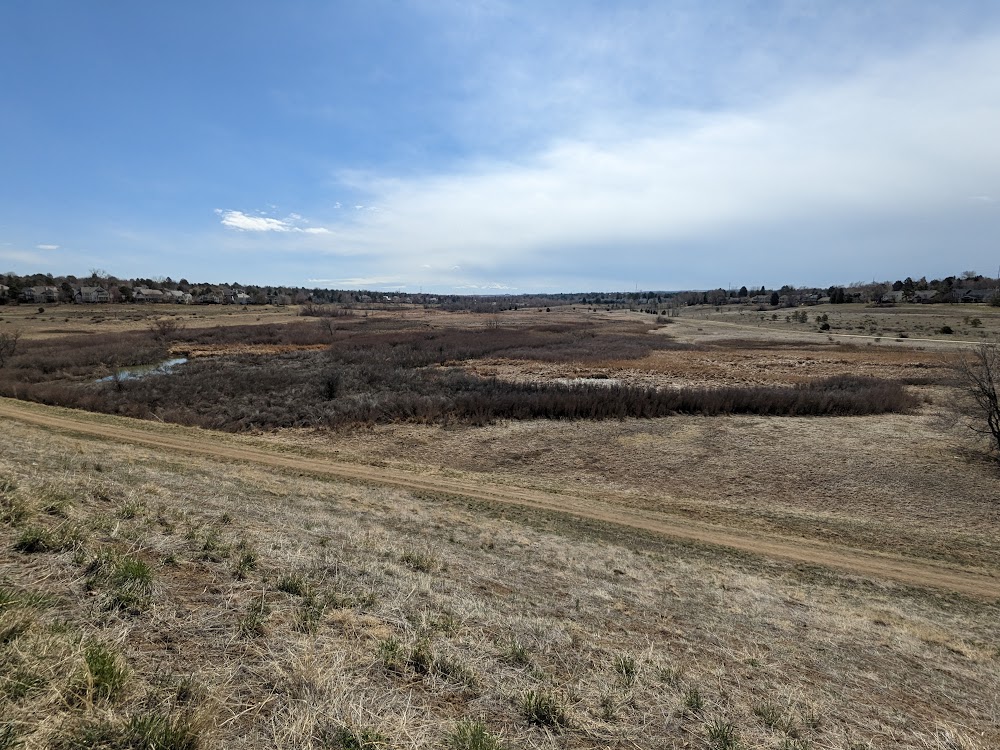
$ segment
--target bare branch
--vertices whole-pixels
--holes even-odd
[[[3,367],[8,359],[14,356],[21,333],[18,329],[12,332],[0,333],[0,367]]]
[[[996,343],[983,343],[961,356],[956,366],[957,373],[971,401],[971,418],[970,428],[990,439],[991,448],[997,451],[1000,458],[1000,346]]]

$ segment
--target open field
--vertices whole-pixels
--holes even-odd
[[[676,414],[656,419],[500,419],[481,424],[411,420],[228,433],[0,400],[0,696],[0,746],[52,747],[553,748],[920,748],[982,750],[1000,745],[1000,484],[997,467],[951,409],[957,393],[949,365],[956,344],[837,339],[790,325],[765,331],[708,310],[692,310],[666,326],[641,313],[555,309],[488,316],[417,311],[336,320],[342,360],[396,336],[429,335],[463,355],[431,366],[501,382],[545,385],[614,383],[653,389],[787,388],[849,373],[901,386],[913,404],[890,414],[808,416]],[[172,340],[150,342],[166,355],[178,347],[220,368],[323,353],[288,312],[263,336],[203,319]],[[464,332],[486,336],[508,329],[515,345],[477,353]],[[80,360],[56,374],[68,385],[90,383],[92,366]],[[26,331],[42,352],[60,346],[56,332]],[[91,322],[94,343],[120,323]],[[149,322],[131,320],[132,336],[145,337]]]

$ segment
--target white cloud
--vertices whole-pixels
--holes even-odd
[[[35,246],[38,250],[50,251],[58,250],[60,246],[55,244],[39,244]]]
[[[229,227],[243,231],[257,231],[262,232],[273,231],[282,232],[291,231],[292,227],[284,221],[272,218],[251,216],[239,211],[223,211],[222,216],[222,224]]]
[[[292,232],[312,234],[328,234],[329,230],[324,227],[299,227],[297,223],[308,223],[301,215],[293,213],[284,219],[260,216],[252,216],[240,211],[215,209],[215,213],[221,216],[221,223],[225,226],[241,231],[258,232]]]

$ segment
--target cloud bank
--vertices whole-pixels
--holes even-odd
[[[340,174],[341,185],[365,195],[380,211],[337,222],[330,251],[359,253],[413,267],[462,265],[467,273],[510,278],[522,269],[599,265],[602,258],[627,256],[636,267],[656,261],[691,265],[691,249],[714,246],[714,257],[700,261],[736,267],[742,274],[763,266],[774,280],[813,229],[812,252],[843,253],[877,240],[923,268],[941,248],[928,241],[928,225],[981,253],[992,239],[980,232],[985,216],[969,215],[970,208],[994,209],[989,197],[1000,185],[1000,139],[990,135],[1000,118],[1000,37],[971,44],[927,48],[907,59],[880,64],[844,80],[801,88],[765,106],[675,117],[647,115],[591,139],[555,134],[549,145],[513,159],[472,161],[445,173],[402,178],[384,174]]]

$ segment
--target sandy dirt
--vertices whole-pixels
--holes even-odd
[[[228,461],[237,461],[284,470],[419,491],[455,495],[502,506],[513,505],[586,519],[695,543],[720,546],[773,559],[820,566],[842,572],[899,582],[910,586],[945,590],[988,600],[1000,599],[1000,579],[988,571],[868,551],[827,542],[793,538],[673,517],[657,510],[629,507],[609,494],[598,501],[582,496],[515,487],[492,485],[460,478],[428,476],[391,467],[381,467],[313,458],[292,452],[238,444],[227,435],[196,429],[165,426],[1,399],[0,417],[49,429],[97,437],[108,441],[146,446],[165,452],[193,454]]]

